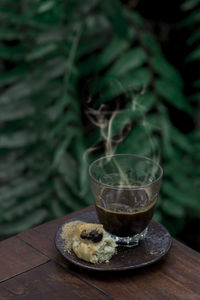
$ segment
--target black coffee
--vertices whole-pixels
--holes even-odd
[[[156,203],[156,199],[152,200],[150,205],[147,194],[144,190],[134,191],[134,196],[132,191],[128,190],[124,190],[116,192],[112,190],[107,189],[103,192],[100,205],[96,204],[96,209],[99,220],[104,226],[104,229],[110,233],[121,237],[132,236],[136,234],[140,233],[147,227],[149,223],[152,218]]]

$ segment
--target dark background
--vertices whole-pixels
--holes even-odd
[[[104,119],[107,130],[109,120],[115,109],[121,109],[119,116],[114,120],[112,128],[115,133],[112,143],[118,153],[133,153],[153,156],[145,130],[142,126],[141,116],[131,111],[131,100],[126,93],[112,96],[107,94],[108,101],[103,101],[107,91],[112,91],[107,75],[115,67],[114,79],[126,87],[126,82],[138,81],[132,92],[146,84],[147,99],[138,98],[144,109],[143,116],[150,125],[149,137],[155,142],[154,152],[159,153],[160,162],[164,170],[164,174],[160,198],[155,216],[156,220],[166,226],[172,235],[196,249],[200,251],[200,172],[199,167],[200,139],[199,78],[199,56],[192,60],[187,58],[200,46],[200,35],[191,46],[187,40],[198,30],[200,21],[192,15],[200,10],[199,1],[134,1],[96,0],[82,1],[74,0],[66,1],[2,0],[0,4],[0,20],[2,25],[0,31],[0,195],[0,235],[2,239],[54,218],[58,217],[93,203],[93,199],[89,185],[87,171],[89,163],[106,152],[106,142],[100,130],[88,116],[88,110],[99,111],[97,121]],[[127,33],[133,28],[136,33],[136,40],[127,40]],[[144,42],[139,35],[147,35],[148,43],[153,38],[154,49]],[[129,43],[127,48],[112,58],[113,53],[125,43]],[[118,43],[112,51],[106,52],[111,42],[116,39]],[[129,70],[128,61],[130,56],[137,66]],[[137,14],[130,22],[126,13]],[[90,153],[85,161],[85,153],[92,148],[96,149]],[[98,20],[99,15],[104,19],[104,23]],[[121,76],[120,72],[125,64],[125,70]],[[116,65],[121,61],[125,63],[119,67]],[[123,136],[122,143],[115,142]],[[148,55],[144,60],[141,53]],[[156,46],[161,51],[155,51]],[[134,49],[140,50],[134,54]],[[148,103],[149,97],[153,102]],[[186,22],[189,17],[192,21]],[[150,72],[152,77],[148,78]]]

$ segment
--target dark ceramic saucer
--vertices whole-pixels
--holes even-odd
[[[143,267],[151,264],[159,260],[165,256],[171,247],[172,239],[168,231],[160,224],[156,221],[152,220],[148,228],[148,233],[144,240],[140,241],[139,246],[128,248],[119,246],[117,249],[117,254],[112,257],[109,263],[93,264],[84,261],[78,258],[73,252],[69,253],[65,252],[63,246],[64,242],[61,235],[62,226],[67,223],[72,221],[79,220],[90,223],[99,223],[95,211],[87,213],[80,214],[80,215],[70,219],[66,222],[58,229],[55,240],[56,246],[62,255],[70,262],[78,266],[89,270],[100,271],[120,271],[134,269]]]

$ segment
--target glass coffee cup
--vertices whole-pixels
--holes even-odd
[[[144,156],[129,154],[117,154],[102,157],[94,161],[89,168],[89,173],[90,181],[95,200],[97,216],[101,224],[103,224],[104,228],[115,240],[119,244],[130,247],[138,245],[140,240],[145,238],[148,231],[148,226],[152,218],[158,197],[163,171],[160,165],[152,160]]]

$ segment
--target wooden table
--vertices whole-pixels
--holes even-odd
[[[169,299],[200,300],[200,254],[188,247],[175,240],[170,251],[166,257],[150,266],[140,269],[117,273],[96,273],[76,268],[78,267],[69,264],[56,249],[54,244],[54,240],[58,227],[68,219],[77,215],[80,211],[64,217],[59,218],[34,228],[3,241],[0,244],[0,299],[32,299],[36,300],[67,299],[95,299],[93,300],[108,299],[160,300]],[[81,211],[85,212],[92,210],[92,207],[87,207]]]

